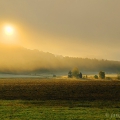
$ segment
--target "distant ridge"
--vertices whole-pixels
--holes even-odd
[[[120,61],[103,60],[84,58],[67,57],[59,56],[58,54],[58,56],[51,53],[39,51],[40,50],[32,50],[18,46],[13,46],[0,44],[0,72],[5,73],[10,73],[29,72],[35,72],[33,71],[39,72],[44,71],[42,72],[53,71],[66,71],[70,70],[75,67],[77,67],[82,71],[98,71],[102,70],[108,72],[119,72],[120,70]]]

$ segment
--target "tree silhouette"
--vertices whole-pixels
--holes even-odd
[[[68,73],[68,78],[72,78],[72,72],[70,70]]]
[[[101,71],[99,73],[99,78],[104,79],[105,79],[105,72]]]
[[[78,75],[79,78],[82,78],[82,74],[81,71]]]

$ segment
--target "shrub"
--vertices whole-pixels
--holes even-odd
[[[98,75],[95,75],[94,78],[97,79],[98,79]]]
[[[55,73],[53,76],[54,77],[56,77]]]
[[[120,72],[117,76],[117,79],[120,80]]]

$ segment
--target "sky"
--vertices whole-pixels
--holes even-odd
[[[0,0],[0,43],[8,44],[9,43],[22,46],[26,48],[33,49],[37,49],[41,51],[48,52],[58,55],[69,56],[73,57],[94,58],[101,59],[116,60],[120,60],[120,12],[120,0]],[[3,27],[6,25],[11,25],[14,29],[14,34],[8,36],[3,33]]]

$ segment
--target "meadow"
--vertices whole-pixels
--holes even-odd
[[[27,78],[15,78],[7,79],[9,78],[5,79],[0,79],[0,119],[3,120],[22,120],[20,119],[27,120],[93,120],[91,119],[100,120],[107,120],[111,119],[113,120],[120,119],[120,93],[119,95],[120,87],[120,81],[118,80],[96,80],[74,79],[45,79],[31,78],[33,79]]]
[[[3,120],[115,120],[120,119],[120,102],[102,101],[63,101],[53,100],[41,101],[29,100],[31,101],[25,100],[0,100],[0,119]]]

